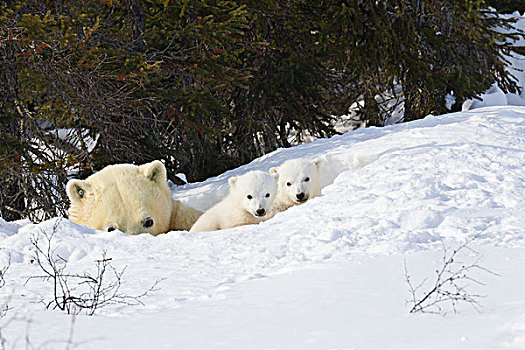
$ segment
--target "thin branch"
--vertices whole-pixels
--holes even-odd
[[[130,295],[120,292],[122,284],[122,277],[127,267],[119,271],[111,265],[113,259],[107,257],[106,250],[102,254],[102,258],[95,260],[97,273],[93,274],[88,272],[80,273],[73,273],[65,272],[68,268],[68,261],[59,255],[54,254],[55,250],[52,246],[52,239],[58,223],[51,234],[41,231],[46,238],[43,244],[39,239],[40,235],[31,238],[34,255],[34,261],[44,274],[30,276],[25,283],[34,280],[52,281],[53,289],[53,298],[45,304],[46,308],[58,309],[72,315],[85,311],[89,315],[93,315],[98,309],[111,304],[121,304],[132,305],[143,304],[140,299],[154,291],[161,280],[157,280],[149,289],[139,295]]]
[[[409,302],[412,306],[409,312],[412,313],[420,312],[425,313],[441,313],[443,305],[449,304],[454,312],[457,313],[457,306],[461,303],[467,303],[477,311],[480,312],[482,308],[480,300],[484,295],[470,293],[471,282],[483,286],[484,284],[470,275],[476,270],[483,271],[498,276],[498,274],[480,266],[481,255],[469,246],[474,238],[468,240],[455,249],[449,254],[447,247],[443,243],[443,250],[442,265],[440,269],[436,270],[436,276],[432,287],[427,291],[420,295],[419,291],[425,283],[426,279],[421,282],[418,286],[414,287],[410,278],[407,266],[405,260],[405,278],[408,285],[410,296]],[[458,260],[458,257],[465,249],[476,255],[474,261],[470,263],[463,263]]]

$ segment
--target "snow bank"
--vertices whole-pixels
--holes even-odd
[[[144,306],[116,304],[100,310],[95,317],[78,316],[75,325],[75,341],[82,341],[80,348],[165,348],[284,349],[355,348],[429,349],[446,347],[455,349],[525,347],[522,331],[525,327],[525,286],[522,269],[525,251],[525,108],[508,106],[487,108],[440,116],[430,116],[422,120],[381,128],[369,128],[287,149],[280,149],[241,167],[202,182],[175,187],[173,196],[196,208],[207,209],[227,193],[227,178],[253,170],[267,170],[290,158],[307,157],[324,159],[324,181],[322,195],[260,224],[204,233],[173,232],[155,237],[148,235],[129,236],[117,231],[107,232],[92,230],[59,218],[40,223],[0,221],[0,265],[12,261],[0,294],[9,305],[9,314],[33,319],[29,332],[24,321],[10,322],[1,330],[11,344],[22,341],[27,334],[38,345],[50,340],[64,340],[69,318],[57,311],[43,311],[42,301],[49,301],[52,293],[49,281],[27,279],[42,273],[34,262],[33,239],[52,233],[53,254],[68,261],[68,272],[92,271],[104,250],[118,270],[126,266],[121,292],[133,295],[146,291],[156,280],[161,280],[158,289],[142,299]],[[440,260],[442,241],[452,246],[474,236],[477,249],[486,256],[485,266],[500,273],[503,277],[481,276],[486,284],[479,292],[488,296],[483,314],[462,306],[460,315],[439,316],[409,315],[404,301],[408,298],[403,271],[404,259],[420,281],[431,275]]]

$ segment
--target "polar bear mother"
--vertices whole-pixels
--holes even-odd
[[[110,231],[118,229],[129,234],[149,233],[155,235],[173,230],[189,230],[202,212],[187,206],[178,201],[171,198],[171,191],[168,184],[165,166],[159,160],[139,166],[129,164],[118,164],[108,166],[84,180],[71,180],[67,183],[66,191],[71,203],[69,210],[69,219],[73,222],[85,225],[90,228]]]

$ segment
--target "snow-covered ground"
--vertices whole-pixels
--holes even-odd
[[[38,224],[0,221],[0,267],[11,261],[0,296],[10,308],[0,322],[6,348],[68,348],[68,338],[79,349],[501,349],[525,349],[525,107],[504,106],[470,110],[382,128],[360,129],[346,134],[271,153],[244,166],[207,181],[174,188],[174,197],[201,209],[209,208],[226,194],[228,177],[256,169],[266,170],[292,157],[321,157],[324,161],[324,184],[322,195],[260,224],[204,233],[172,232],[157,237],[90,230],[60,218]],[[75,319],[57,310],[44,310],[44,302],[49,302],[53,294],[51,281],[27,278],[42,274],[37,265],[31,239],[38,237],[45,249],[44,233],[54,232],[52,242],[54,254],[68,261],[67,273],[93,272],[104,250],[116,269],[125,269],[121,293],[137,296],[159,281],[157,288],[141,299],[143,305],[113,304],[98,310],[94,316],[78,315]],[[459,304],[456,315],[450,305],[444,305],[441,314],[410,314],[410,296],[405,274],[405,262],[414,285],[426,279],[419,292],[428,291],[443,260],[443,243],[450,251],[468,239],[474,239],[468,246],[481,254],[479,265],[499,275],[476,269],[468,275],[484,285],[473,282],[466,288],[469,294],[482,294],[480,312],[467,303]],[[475,263],[478,254],[466,248],[456,260],[469,264]]]
[[[525,106],[525,90],[520,94],[505,94],[494,84],[479,100],[467,101],[462,112],[381,128],[361,129],[339,136],[273,152],[246,165],[206,181],[173,188],[173,197],[205,211],[228,193],[227,178],[253,170],[267,170],[290,158],[307,157],[323,159],[323,195],[258,225],[205,233],[172,232],[157,237],[91,230],[59,218],[38,224],[0,221],[0,268],[8,266],[0,290],[0,348],[13,349],[403,349],[525,349]],[[58,310],[44,309],[54,296],[51,280],[31,278],[43,275],[35,259],[34,239],[46,252],[46,235],[51,236],[52,254],[66,274],[94,274],[104,251],[117,271],[124,271],[119,295],[137,296],[158,285],[137,302],[130,299],[98,309],[93,317],[82,313],[73,318]],[[457,314],[450,303],[441,305],[441,314],[409,314],[411,294],[406,279],[407,270],[413,285],[423,284],[417,291],[418,299],[431,289],[444,258],[468,239],[472,241],[456,257],[454,266],[481,266],[467,270],[467,296],[480,295],[478,311],[466,302],[457,304]],[[520,87],[525,87],[525,57],[517,55],[507,59]],[[515,12],[516,27],[525,30],[525,17]],[[86,285],[75,286],[70,282],[77,296]],[[114,282],[111,269],[104,276]]]

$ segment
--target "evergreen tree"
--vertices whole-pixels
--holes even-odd
[[[487,3],[501,13],[512,13],[516,11],[520,12],[523,15],[525,12],[525,0],[488,0]]]
[[[25,217],[40,219],[64,214],[67,203],[64,188],[69,173],[85,177],[109,164],[127,162],[139,164],[156,159],[163,160],[173,181],[177,172],[185,172],[190,181],[205,179],[281,147],[303,142],[306,136],[324,137],[334,135],[333,117],[347,113],[350,106],[359,107],[358,118],[370,125],[383,125],[389,122],[393,112],[403,107],[403,120],[407,121],[446,111],[445,96],[452,93],[456,99],[455,111],[465,99],[475,97],[496,81],[505,90],[513,91],[516,87],[505,67],[503,55],[517,50],[511,42],[524,33],[501,34],[498,28],[510,28],[512,20],[503,19],[483,1],[419,0],[373,1],[244,0],[240,1],[168,0],[106,0],[68,1],[13,0],[0,3],[0,215],[9,220]]]
[[[209,6],[205,1],[131,1],[74,1],[49,3],[38,1],[21,1],[4,3],[1,10],[1,28],[2,80],[2,142],[0,175],[7,186],[2,188],[2,217],[19,218],[35,212],[32,218],[44,218],[63,213],[66,206],[64,187],[67,171],[76,171],[86,176],[108,164],[122,162],[142,163],[154,159],[165,159],[172,177],[180,169],[189,171],[190,178],[203,177],[202,170],[224,171],[232,162],[221,162],[223,151],[217,144],[226,130],[227,119],[231,114],[226,102],[233,86],[242,85],[249,73],[240,70],[245,64],[236,57],[244,48],[242,35],[247,23],[245,10],[231,1]],[[87,136],[97,140],[93,149],[86,141]],[[64,138],[56,129],[71,131]],[[192,169],[188,164],[197,164]]]
[[[397,105],[385,102],[398,99],[404,103],[403,121],[418,119],[430,113],[446,113],[445,98],[446,94],[454,94],[457,103],[452,108],[457,111],[465,99],[474,97],[489,88],[496,80],[505,91],[516,91],[516,86],[511,76],[504,68],[505,62],[503,54],[518,50],[512,46],[512,41],[524,33],[501,34],[498,28],[509,28],[514,21],[501,18],[482,1],[379,1],[365,1],[334,1],[322,2],[323,8],[316,11],[326,15],[319,21],[323,47],[332,52],[334,57],[331,64],[346,76],[344,86],[350,103],[354,102],[361,107],[361,119],[372,125],[385,125]]]

